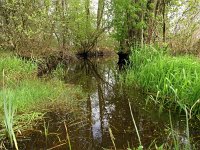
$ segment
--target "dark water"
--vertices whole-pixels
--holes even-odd
[[[87,93],[87,101],[82,103],[81,114],[84,116],[75,120],[71,112],[64,114],[59,111],[55,112],[50,112],[46,114],[46,124],[48,124],[48,136],[44,136],[44,123],[39,124],[36,131],[31,133],[31,134],[25,143],[24,140],[21,145],[21,149],[69,149],[69,145],[67,140],[66,129],[63,122],[66,121],[68,132],[70,139],[72,150],[96,150],[105,148],[106,149],[114,149],[109,130],[110,128],[115,139],[114,141],[117,149],[126,149],[129,147],[138,147],[139,143],[131,116],[130,112],[129,101],[131,102],[132,111],[140,134],[142,145],[146,148],[155,149],[155,144],[159,146],[160,145],[166,143],[169,145],[173,142],[170,135],[169,114],[168,110],[160,111],[159,107],[155,107],[155,105],[146,102],[147,96],[135,87],[128,87],[118,80],[122,71],[119,71],[116,59],[102,59],[98,60],[83,60],[64,67],[64,73],[60,78],[66,82],[78,86],[76,85],[82,86],[84,92]],[[187,144],[188,140],[186,134],[186,125],[184,116],[177,113],[172,113],[173,128],[178,136],[179,140],[182,145]],[[199,121],[194,123],[190,130],[190,134],[193,142],[198,146],[200,143],[199,137],[200,133]]]

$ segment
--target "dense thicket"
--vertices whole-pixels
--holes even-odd
[[[44,50],[50,48],[61,48],[65,50],[73,50],[90,51],[94,47],[100,36],[109,26],[109,21],[105,21],[105,17],[107,16],[108,12],[107,12],[109,5],[105,5],[106,0],[100,0],[98,4],[98,10],[91,9],[91,2],[88,0],[33,0],[24,0],[14,1],[0,0],[1,13],[1,35],[0,39],[1,45],[5,46],[9,46],[16,50],[36,50],[34,49]]]

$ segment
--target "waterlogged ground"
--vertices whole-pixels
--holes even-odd
[[[63,80],[68,84],[77,85],[81,86],[87,95],[87,101],[83,102],[81,110],[76,110],[81,112],[80,117],[73,116],[73,112],[63,112],[61,106],[53,110],[55,111],[47,110],[45,117],[45,121],[39,121],[32,132],[27,132],[27,136],[19,138],[20,149],[50,149],[70,149],[70,147],[74,150],[83,150],[114,149],[114,145],[111,139],[114,137],[114,142],[117,149],[126,149],[129,147],[138,147],[139,144],[136,133],[131,116],[128,101],[131,102],[132,111],[137,125],[143,146],[147,149],[148,148],[155,149],[155,144],[159,146],[166,143],[171,144],[173,143],[169,122],[169,111],[167,110],[162,111],[153,104],[147,103],[146,99],[146,95],[139,90],[133,87],[125,87],[119,80],[119,76],[121,72],[118,68],[117,63],[117,59],[84,60],[64,66],[57,70],[56,76]],[[187,144],[188,140],[186,134],[186,126],[184,114],[181,115],[176,112],[171,112],[173,128],[181,144]],[[190,137],[197,148],[200,146],[200,128],[198,119],[190,125]]]

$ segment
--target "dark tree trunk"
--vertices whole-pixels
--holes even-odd
[[[165,15],[165,11],[166,7],[165,0],[163,0],[163,42],[166,42],[166,28]]]

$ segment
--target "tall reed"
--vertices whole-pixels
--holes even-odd
[[[6,129],[6,131],[8,135],[10,142],[10,143],[13,148],[14,145],[17,150],[18,150],[18,146],[15,134],[13,129],[14,121],[14,115],[15,109],[12,102],[12,98],[11,96],[13,95],[9,95],[10,93],[6,93],[5,84],[5,78],[4,69],[3,72],[3,92],[4,108],[4,122]],[[5,94],[9,94],[7,95]]]

